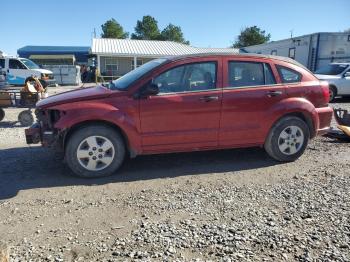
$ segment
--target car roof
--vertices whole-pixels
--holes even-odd
[[[296,65],[297,66],[301,67],[306,70],[309,71],[305,66],[293,59],[286,57],[271,55],[262,54],[250,53],[239,53],[235,54],[231,53],[219,52],[221,53],[198,53],[185,55],[177,56],[173,56],[167,57],[170,61],[174,61],[179,60],[186,58],[197,57],[205,57],[218,56],[239,57],[261,58],[272,59],[278,60]]]

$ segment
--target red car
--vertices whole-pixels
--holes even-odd
[[[333,110],[328,106],[329,90],[327,82],[320,82],[311,72],[295,61],[287,58],[248,54],[196,54],[198,55],[163,58],[151,61],[110,83],[108,87],[100,86],[68,92],[52,96],[39,102],[36,110],[38,123],[25,131],[28,145],[41,142],[44,146],[59,147],[63,150],[67,164],[77,175],[85,177],[100,177],[115,173],[127,155],[133,157],[138,155],[259,146],[264,147],[269,155],[279,161],[293,161],[302,155],[310,138],[323,133],[329,128]]]

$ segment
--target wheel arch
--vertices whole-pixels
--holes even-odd
[[[132,148],[128,137],[121,127],[120,127],[114,123],[108,121],[102,120],[88,120],[86,121],[80,122],[75,124],[65,131],[63,137],[62,146],[64,151],[65,151],[66,145],[72,135],[78,130],[83,127],[90,126],[95,126],[97,125],[109,127],[121,134],[125,147],[128,153],[131,157],[135,156],[136,154]]]
[[[316,129],[315,124],[311,115],[305,112],[295,111],[284,114],[277,119],[276,119],[270,129],[278,123],[283,118],[292,116],[297,117],[303,120],[307,125],[309,129],[310,133],[310,138],[312,138],[316,136]]]
[[[333,83],[329,83],[329,88],[333,87],[334,89],[335,87],[335,91],[339,91],[338,90],[337,86]]]

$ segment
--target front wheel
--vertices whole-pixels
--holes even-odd
[[[66,146],[65,157],[67,164],[76,175],[89,178],[101,177],[114,174],[121,165],[125,156],[125,146],[121,135],[110,127],[102,126],[86,126],[73,133],[69,139]]]
[[[310,132],[309,128],[305,122],[300,118],[290,116],[292,117],[285,117],[278,121],[272,128],[265,142],[264,146],[267,153],[273,158],[279,161],[283,162],[287,162],[294,161],[300,157],[304,152],[309,140],[310,136]]]

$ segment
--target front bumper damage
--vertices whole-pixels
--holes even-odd
[[[34,124],[34,125],[27,129],[25,129],[26,143],[29,144],[34,144],[43,143],[41,144],[45,147],[49,147],[56,142],[57,138],[57,134],[56,136],[53,131],[46,131],[42,132],[42,131],[39,124]]]
[[[54,124],[60,117],[53,111],[48,111],[36,110],[37,123],[33,124],[30,128],[25,129],[26,143],[29,144],[36,144],[41,143],[45,147],[50,147],[55,144],[56,146],[59,141],[61,136],[57,129],[54,128]]]
[[[37,123],[35,123],[35,124],[30,127],[31,128],[25,129],[26,143],[29,144],[36,144],[40,143],[42,139],[41,138],[41,129],[39,124]]]

